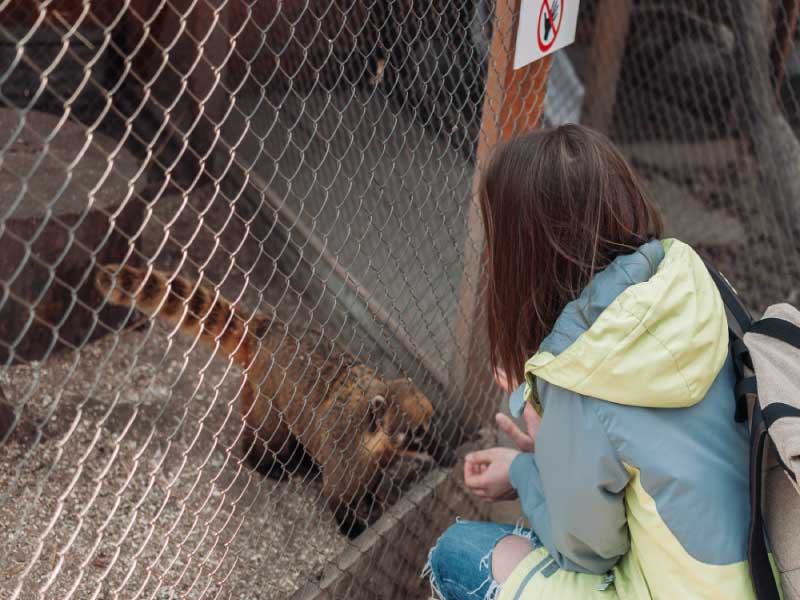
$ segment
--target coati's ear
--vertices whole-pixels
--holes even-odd
[[[413,387],[413,383],[410,378],[398,378],[388,381],[387,383],[390,393],[393,397],[401,398],[409,393]]]
[[[371,433],[377,431],[380,427],[387,411],[387,401],[385,396],[381,395],[374,395],[369,402],[369,418],[368,429]]]

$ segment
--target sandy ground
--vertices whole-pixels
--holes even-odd
[[[276,482],[251,473],[239,460],[239,448],[234,446],[240,427],[236,405],[240,374],[220,361],[209,362],[208,354],[181,343],[171,343],[163,329],[109,336],[80,353],[64,354],[41,365],[18,367],[6,374],[1,384],[7,395],[24,403],[26,422],[0,451],[0,523],[4,524],[0,550],[7,558],[0,563],[0,589],[21,591],[20,598],[155,598],[188,597],[281,598],[294,591],[346,546],[319,499],[319,482]]]

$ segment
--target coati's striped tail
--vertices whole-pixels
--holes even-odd
[[[250,339],[243,339],[247,331],[255,329],[256,321],[247,326],[244,320],[227,301],[211,288],[178,276],[173,277],[154,269],[138,268],[116,264],[98,266],[95,276],[95,286],[110,304],[124,306],[131,306],[149,316],[157,318],[179,327],[182,333],[199,339],[211,348],[245,366],[250,363]]]

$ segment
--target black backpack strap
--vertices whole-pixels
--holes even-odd
[[[749,311],[730,285],[717,269],[707,261],[704,261],[708,271],[715,283],[726,307],[735,320],[741,332],[733,332],[737,338],[748,330],[753,320]]]
[[[765,423],[758,403],[755,403],[751,426],[750,477],[750,522],[748,536],[748,559],[751,577],[757,600],[780,600],[780,596],[766,546],[765,531],[762,506],[763,498],[764,476],[763,468],[765,463],[770,441]]]
[[[800,417],[800,408],[783,403],[775,402],[765,407],[762,412],[766,428],[769,429],[773,423],[782,418],[791,417]]]
[[[750,393],[755,393],[755,378],[744,379],[744,365],[752,369],[749,353],[743,339],[744,333],[750,329],[752,322],[752,317],[749,311],[728,282],[714,266],[707,261],[703,261],[720,294],[728,314],[735,322],[735,327],[729,322],[728,326],[731,350],[738,383],[735,391],[736,401],[735,418],[736,422],[745,422],[748,417],[746,395]]]
[[[800,328],[790,322],[780,318],[768,317],[755,322],[750,327],[749,332],[765,335],[791,345],[796,348],[800,349]],[[800,408],[783,403],[773,403],[761,409],[764,424],[767,430],[778,420],[787,417],[800,417]],[[737,399],[741,394],[755,393],[755,378],[748,378],[737,383],[736,388]],[[797,481],[794,472],[786,466],[779,455],[778,459],[786,474],[793,480]],[[751,385],[749,379],[753,380]]]
[[[764,466],[770,444],[767,428],[759,403],[755,401],[750,426],[750,521],[748,535],[748,560],[752,582],[758,600],[779,600],[780,596],[766,545],[763,509]],[[737,400],[736,421],[745,421],[747,417],[746,394],[757,392],[755,377],[743,378],[743,365],[747,364],[752,370],[749,354],[742,338],[745,332],[754,331],[789,341],[797,339],[781,324],[759,325],[768,319],[753,323],[752,316],[731,286],[713,265],[706,262],[707,268],[719,291],[729,315],[734,319],[738,329],[729,325],[732,352],[738,379],[736,391]],[[789,325],[785,321],[773,319]],[[777,418],[776,414],[769,418]]]
[[[734,388],[736,404],[735,421],[741,423],[747,421],[747,398],[748,394],[757,394],[757,382],[755,376],[743,378],[738,378]],[[734,361],[738,360],[734,356]]]
[[[792,323],[783,319],[779,318],[768,317],[755,322],[749,327],[749,332],[762,334],[784,342],[791,345],[796,348],[800,349],[800,329]]]

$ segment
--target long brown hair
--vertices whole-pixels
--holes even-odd
[[[481,203],[486,239],[487,296],[488,322],[492,367],[504,369],[511,381],[522,382],[524,375],[524,363],[537,349],[568,302],[577,298],[596,272],[603,269],[619,255],[630,253],[646,242],[662,235],[661,217],[647,198],[641,184],[622,155],[605,136],[586,127],[566,125],[555,129],[541,130],[507,142],[496,149],[482,180]]]

